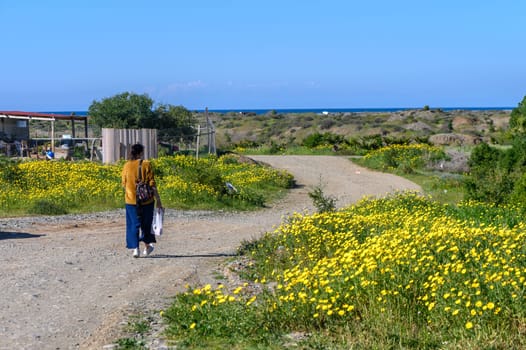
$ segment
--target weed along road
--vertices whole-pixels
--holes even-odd
[[[164,232],[151,256],[134,259],[124,245],[124,209],[101,213],[52,217],[10,218],[0,219],[0,273],[2,277],[2,296],[0,300],[0,349],[100,349],[120,338],[130,315],[141,313],[155,315],[169,304],[172,296],[183,290],[186,284],[218,283],[214,276],[228,257],[234,254],[242,241],[256,238],[279,225],[283,217],[293,213],[315,210],[308,193],[316,186],[321,186],[325,194],[336,198],[338,207],[346,206],[365,196],[380,196],[400,190],[421,190],[415,184],[396,176],[373,172],[354,165],[346,157],[316,156],[252,156],[256,160],[293,173],[298,185],[284,199],[256,212],[240,213],[166,210]]]

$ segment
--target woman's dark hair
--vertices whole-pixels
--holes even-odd
[[[134,144],[131,149],[131,153],[132,159],[138,159],[141,153],[143,153],[144,150],[144,146],[142,144],[136,143],[138,144]]]

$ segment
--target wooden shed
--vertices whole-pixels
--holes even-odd
[[[30,139],[30,129],[32,120],[49,121],[51,124],[51,133],[49,138],[53,146],[55,138],[54,127],[54,123],[58,120],[65,120],[71,122],[71,134],[72,138],[78,137],[75,133],[75,121],[84,123],[84,136],[79,137],[88,139],[88,116],[69,115],[18,111],[0,111],[0,141],[8,150],[10,145],[27,144]]]

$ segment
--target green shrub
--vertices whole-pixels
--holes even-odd
[[[20,170],[18,167],[19,161],[13,158],[9,158],[4,156],[0,156],[0,178],[2,181],[2,183],[13,183],[20,178]]]
[[[62,205],[62,203],[58,203],[46,200],[38,200],[31,205],[28,209],[29,214],[46,215],[63,215],[69,212]]]
[[[122,338],[117,341],[117,343],[118,347],[115,349],[120,350],[146,350],[147,348],[142,340],[139,340],[131,338]]]
[[[331,119],[330,119],[325,119],[321,121],[320,125],[320,129],[330,129],[333,125],[334,127],[335,121]]]
[[[523,173],[519,179],[515,182],[512,190],[510,194],[510,202],[519,204],[525,207],[526,203],[526,173]]]
[[[517,107],[513,109],[510,115],[510,127],[513,131],[519,135],[523,135],[526,131],[526,95],[520,103],[519,103]]]
[[[284,146],[277,143],[273,141],[271,141],[269,149],[269,153],[272,154],[277,154],[281,153],[284,149],[285,148]]]
[[[365,155],[363,159],[363,164],[371,168],[386,171],[398,171],[408,175],[418,169],[423,169],[427,166],[447,157],[445,152],[438,147],[434,147],[424,144],[415,144],[413,145],[390,145],[370,152]]]
[[[465,184],[467,197],[470,199],[498,204],[505,203],[511,200],[516,201],[523,202],[526,197],[526,188],[523,186],[524,182],[523,178],[526,167],[526,142],[522,140],[518,139],[514,141],[512,148],[506,150],[502,150],[483,143],[474,148],[469,159],[468,164],[470,168],[470,172],[466,179]]]
[[[333,212],[336,208],[336,199],[332,196],[325,195],[321,186],[322,185],[317,185],[313,190],[308,193],[309,196],[312,200],[314,205],[317,209],[318,213]]]
[[[328,132],[322,134],[317,132],[307,136],[302,142],[302,145],[309,148],[314,148],[325,145],[328,146],[332,146],[342,144],[346,144],[347,142],[344,137],[345,136],[335,134]]]
[[[323,142],[323,138],[322,134],[318,133],[314,133],[309,135],[303,140],[302,145],[306,147],[313,148],[319,145]]]
[[[367,135],[360,138],[357,141],[361,148],[365,150],[373,150],[378,149],[384,146],[384,141],[382,137],[383,136],[376,134],[378,135]]]

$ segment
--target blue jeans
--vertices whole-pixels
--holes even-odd
[[[140,207],[139,211],[135,205],[125,204],[126,212],[126,247],[130,249],[139,248],[139,242],[142,241],[147,244],[154,243],[156,242],[155,235],[151,233],[152,227],[154,208],[154,202]]]

